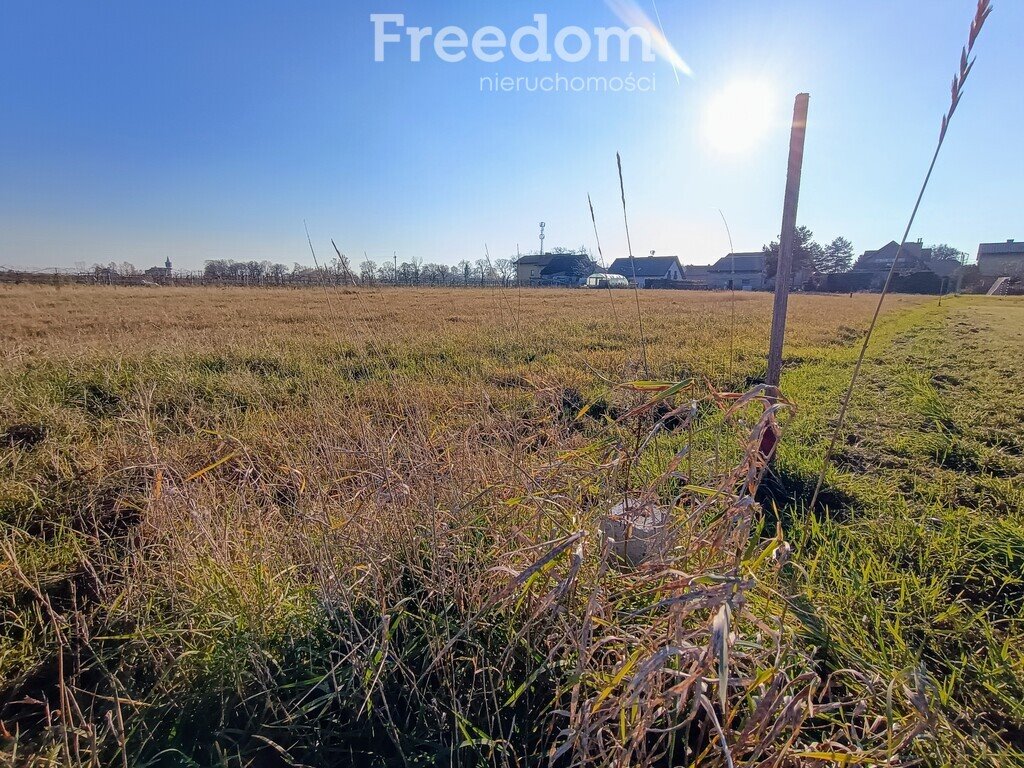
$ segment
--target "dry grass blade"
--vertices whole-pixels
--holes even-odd
[[[559,542],[541,557],[511,580],[503,592],[502,597],[506,596],[521,586],[550,563],[579,541],[586,535],[586,531],[578,531]]]
[[[629,231],[621,156],[617,151],[616,158],[620,188],[621,201],[623,212],[624,225],[627,242],[627,249],[632,272],[633,290],[636,308],[639,339],[643,366],[645,374],[649,376],[649,367],[647,353],[647,343],[640,301],[635,259],[632,250]]]
[[[713,621],[711,636],[711,649],[717,661],[719,702],[722,712],[726,711],[728,694],[729,652],[730,612],[728,601],[719,608]]]

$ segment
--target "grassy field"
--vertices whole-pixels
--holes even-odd
[[[930,764],[1020,765],[1024,760],[1024,417],[1024,360],[1024,302],[963,297],[892,318],[878,340],[826,488],[830,510],[809,515],[795,510],[789,529],[801,567],[793,575],[793,592],[799,596],[803,636],[817,647],[822,665],[878,672],[887,680],[912,681],[933,725]],[[784,382],[787,394],[807,406],[781,451],[782,501],[801,500],[820,466],[821,437],[834,415],[834,404],[849,381],[852,357],[826,354],[801,366]]]
[[[633,293],[490,290],[270,290],[45,288],[15,286],[0,290],[0,519],[1,531],[0,721],[5,759],[25,765],[531,765],[741,765],[848,762],[1004,765],[1021,763],[1024,728],[1022,456],[1024,301],[893,297],[886,308],[819,510],[806,510],[826,439],[876,296],[793,296],[781,404],[772,405],[754,385],[763,368],[771,300],[767,294],[641,293],[642,345]],[[671,510],[643,565],[627,567],[600,533],[602,517],[623,498],[645,510]],[[755,445],[776,417],[785,429],[777,462],[765,481]],[[739,403],[722,393],[750,391]]]

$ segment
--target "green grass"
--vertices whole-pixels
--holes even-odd
[[[930,745],[919,751],[933,765],[1024,763],[1024,512],[1024,402],[1019,395],[1024,388],[1024,305],[960,298],[888,319],[875,340],[822,497],[832,503],[813,511],[787,511],[789,536],[798,544],[790,579],[804,611],[805,641],[816,646],[823,671],[849,667],[874,677],[883,686],[913,675],[919,680],[933,725]],[[783,388],[803,408],[787,435],[777,466],[788,488],[806,505],[820,464],[822,442],[850,376],[854,350],[824,355],[787,372]]]
[[[652,378],[698,377],[694,386],[615,425],[614,420],[653,396],[612,384],[641,377],[624,293],[613,318],[603,295],[536,292],[527,295],[523,333],[513,332],[508,297],[458,292],[459,307],[435,293],[396,292],[403,305],[379,310],[342,293],[334,330],[319,294],[235,292],[125,293],[94,291],[40,302],[27,291],[3,368],[1,422],[42,426],[40,442],[0,447],[1,592],[0,711],[5,759],[24,765],[529,765],[546,763],[553,748],[584,765],[727,764],[714,723],[720,724],[734,764],[755,765],[776,754],[793,764],[851,760],[877,764],[1006,765],[1022,763],[1024,547],[1023,303],[951,298],[941,306],[897,296],[878,330],[818,510],[805,510],[873,298],[795,296],[783,391],[793,401],[774,477],[758,493],[765,511],[737,490],[759,404],[727,419],[699,375],[721,388],[740,389],[760,371],[769,297],[741,297],[736,361],[726,361],[728,308],[715,295],[643,294],[650,317]],[[622,571],[603,549],[596,519],[626,491],[646,493],[675,510],[671,542],[655,566]],[[656,410],[680,406],[675,423],[645,444]],[[49,326],[48,313],[67,313],[74,322]],[[729,604],[733,640],[720,628]],[[794,549],[786,562],[778,534]]]

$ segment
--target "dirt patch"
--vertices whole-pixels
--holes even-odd
[[[0,444],[11,448],[26,449],[32,449],[47,437],[47,428],[42,425],[22,423],[9,425],[0,436]]]

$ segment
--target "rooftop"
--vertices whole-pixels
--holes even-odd
[[[555,254],[548,253],[546,254],[529,254],[521,256],[516,260],[515,264],[525,266],[532,265],[547,266],[553,258]]]
[[[672,266],[678,265],[680,272],[684,271],[677,256],[647,256],[630,258],[628,257],[616,259],[608,268],[608,272],[619,274],[627,277],[650,278],[663,278]]]
[[[913,267],[931,259],[932,249],[924,248],[922,241],[909,241],[904,244],[901,251],[899,243],[893,240],[876,250],[867,250],[858,258],[853,267],[853,271],[876,270],[881,268],[888,269],[899,252],[900,267]]]
[[[580,275],[587,274],[596,269],[596,265],[586,254],[574,253],[558,253],[545,256],[548,260],[541,270],[541,276],[548,277],[563,273]]]
[[[765,253],[760,252],[741,252],[731,253],[721,258],[710,267],[709,271],[719,273],[746,272],[762,272],[765,265]]]
[[[1010,255],[1017,256],[1024,255],[1024,242],[1018,242],[1012,239],[1004,242],[994,243],[983,243],[979,245],[978,256],[1006,256]]]

